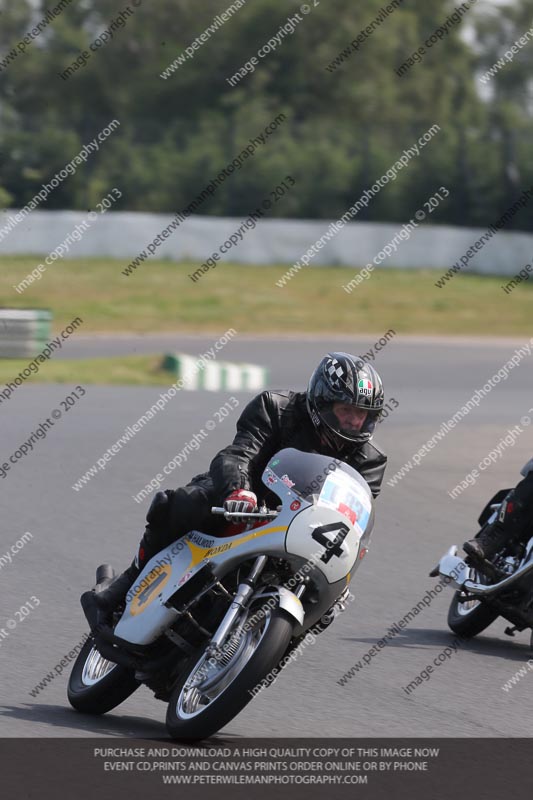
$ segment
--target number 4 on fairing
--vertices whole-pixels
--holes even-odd
[[[326,565],[333,556],[342,557],[344,550],[341,546],[349,531],[349,527],[344,523],[339,523],[335,522],[315,528],[312,533],[312,538],[327,549],[320,558]],[[339,531],[333,540],[327,537],[324,534]]]

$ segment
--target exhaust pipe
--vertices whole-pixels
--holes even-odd
[[[517,582],[530,573],[533,572],[533,562],[531,562],[521,569],[495,584],[488,586],[466,580],[464,586],[469,592],[478,596],[488,596],[506,589]]]
[[[465,590],[474,595],[481,597],[487,597],[506,589],[533,571],[533,560],[513,574],[494,584],[488,585],[472,581],[467,576],[470,568],[466,564],[463,559],[456,556],[457,548],[454,544],[441,560],[438,568],[440,574],[451,579],[451,582],[460,590]]]
[[[115,571],[111,565],[107,564],[102,564],[97,568],[96,575],[96,585],[98,585],[105,580],[112,580],[116,575]]]

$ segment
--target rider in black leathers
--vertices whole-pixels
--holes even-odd
[[[197,476],[187,485],[181,488],[157,492],[147,514],[147,524],[136,558],[129,568],[101,593],[87,592],[82,596],[82,604],[89,619],[97,624],[108,619],[111,612],[123,601],[127,591],[148,561],[161,550],[192,529],[215,534],[226,522],[210,513],[211,507],[224,504],[225,510],[251,512],[256,506],[257,500],[263,500],[267,490],[261,480],[262,471],[274,453],[285,447],[292,447],[307,452],[314,452],[340,459],[356,469],[366,480],[374,497],[379,495],[387,458],[370,440],[383,408],[384,396],[381,379],[375,369],[360,358],[344,353],[331,353],[323,358],[311,378],[307,392],[281,391],[263,391],[248,404],[237,422],[237,433],[232,444],[220,451],[211,462],[209,472]]]
[[[533,458],[522,468],[521,473],[524,477],[505,497],[499,510],[497,519],[483,529],[477,537],[464,543],[463,547],[468,556],[471,563],[483,571],[485,561],[491,561],[500,549],[516,544],[524,545],[532,534],[533,500]]]

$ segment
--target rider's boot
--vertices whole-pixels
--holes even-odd
[[[510,541],[510,534],[509,527],[498,521],[495,521],[485,527],[477,537],[464,543],[463,548],[474,566],[483,566],[485,561],[491,562],[495,555],[504,545]]]
[[[100,625],[107,625],[111,622],[113,613],[124,601],[128,591],[146,564],[160,549],[157,539],[149,525],[147,525],[139,546],[136,557],[129,567],[102,590],[98,589],[85,592],[80,599],[83,610],[93,632]]]
[[[117,577],[105,588],[99,591],[93,589],[82,594],[80,601],[86,617],[94,634],[100,626],[110,624],[114,612],[124,601],[128,590],[140,573],[141,569],[135,559],[132,563],[122,574]]]
[[[124,601],[129,589],[150,559],[168,544],[165,534],[171,523],[169,512],[170,507],[169,500],[170,491],[156,493],[147,516],[147,524],[139,546],[137,556],[128,568],[101,591],[95,590],[85,592],[80,599],[83,610],[93,632],[100,625],[108,625],[112,620],[113,613]]]

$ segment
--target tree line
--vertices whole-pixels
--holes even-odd
[[[487,79],[486,73],[532,25],[533,0],[520,0],[500,8],[470,1],[471,8],[454,22],[454,2],[429,3],[425,0],[404,0],[387,10],[387,0],[309,0],[307,4],[288,0],[124,0],[123,6],[114,0],[57,1],[55,6],[23,0],[0,0],[0,208],[21,208],[111,120],[120,120],[120,127],[90,159],[52,193],[42,207],[49,209],[89,209],[115,186],[123,193],[116,209],[179,213],[282,113],[284,123],[207,198],[198,214],[244,217],[289,174],[298,185],[270,210],[273,217],[331,219],[340,217],[435,124],[441,132],[356,217],[363,221],[397,222],[410,217],[442,185],[451,193],[430,220],[437,224],[480,226],[500,217],[533,182],[532,62],[533,41]],[[527,207],[511,220],[507,229],[531,230],[531,212]],[[424,59],[412,59],[423,47]],[[409,70],[396,71],[411,59]]]

